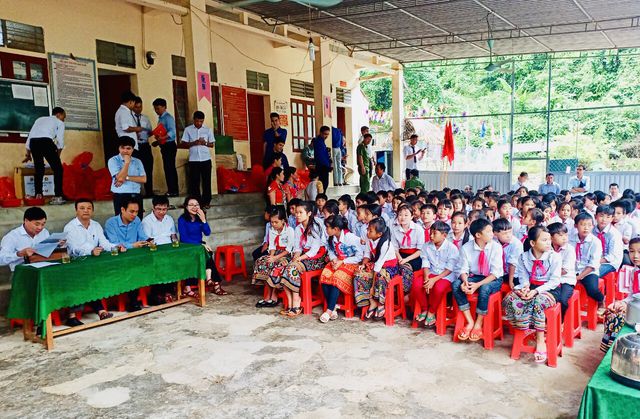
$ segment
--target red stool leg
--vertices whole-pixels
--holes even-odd
[[[385,306],[385,322],[386,326],[393,326],[395,321],[394,311],[395,305],[395,277],[389,282],[386,293]]]
[[[436,334],[441,336],[446,333],[447,321],[447,308],[446,301],[447,297],[445,293],[442,299],[437,308],[436,313],[436,326],[435,328]]]
[[[301,286],[300,290],[301,304],[304,314],[309,315],[312,313],[312,300],[311,279],[308,272],[304,272],[301,276]]]
[[[126,303],[127,295],[125,294],[121,294],[117,296],[118,300],[118,304],[117,302],[119,312],[124,312],[126,309]]]
[[[248,277],[246,265],[244,250],[240,245],[239,247],[240,265],[244,279],[248,279]]]
[[[353,318],[354,316],[355,307],[354,296],[351,294],[343,294],[344,299],[344,303],[343,307],[344,307],[345,318]]]
[[[139,289],[139,293],[138,297],[143,307],[144,306],[148,306],[148,296],[150,292],[150,287],[143,287]]]
[[[551,367],[557,367],[558,356],[562,356],[561,322],[561,313],[560,304],[556,302],[556,305],[545,310],[545,314],[547,326],[546,336],[547,354],[547,364]]]
[[[51,312],[52,320],[52,322],[54,326],[61,326],[62,324],[61,317],[60,319],[60,314],[58,310]]]
[[[513,340],[511,354],[511,359],[518,360],[520,357],[520,355],[523,350],[523,346],[527,346],[524,344],[525,332],[519,329],[514,329],[513,336]]]
[[[568,301],[568,308],[566,313],[565,313],[563,337],[565,346],[570,348],[573,347],[575,337],[581,338],[581,316],[579,302],[579,290],[575,290],[572,296]]]
[[[615,297],[616,289],[615,285],[616,273],[612,272],[606,275],[605,275],[603,279],[605,283],[605,306],[609,306],[611,304],[615,301]]]

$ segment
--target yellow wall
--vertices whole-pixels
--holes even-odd
[[[128,69],[96,63],[98,70],[112,70],[132,74],[132,89],[143,99],[146,113],[155,125],[156,118],[150,103],[157,97],[165,97],[173,114],[171,55],[184,55],[182,28],[167,13],[153,12],[144,14],[144,48],[142,25],[142,7],[116,0],[87,1],[75,0],[0,0],[0,18],[44,27],[46,53],[73,54],[78,57],[96,59],[95,40],[99,39],[134,46],[136,53],[136,69]],[[268,95],[266,111],[270,110],[275,100],[291,101],[289,80],[293,78],[313,82],[312,67],[305,50],[289,47],[274,48],[270,40],[249,32],[211,22],[211,52],[207,51],[210,42],[205,39],[198,43],[204,49],[197,52],[211,55],[211,60],[217,64],[219,84],[246,88],[246,69],[270,74],[270,92],[248,92]],[[88,150],[94,153],[93,168],[104,167],[101,132],[67,130],[62,158],[67,162],[82,151]],[[347,58],[331,53],[331,82],[337,86],[339,81],[346,81],[349,88],[357,87],[357,70]],[[4,158],[0,160],[0,176],[9,176],[24,154],[24,146],[20,144],[1,144]],[[357,138],[363,107],[354,103],[353,112],[347,112],[347,127],[351,118],[355,124],[346,135],[348,139]],[[166,190],[159,152],[156,148],[154,178],[156,188],[160,191]],[[178,164],[182,191],[185,187],[184,165],[187,158],[187,150],[179,150]],[[148,69],[143,68],[144,51],[154,50],[158,56],[154,65]],[[288,139],[285,149],[290,161],[301,167],[300,153],[292,153],[292,142]],[[234,150],[249,159],[249,142],[236,140]],[[41,55],[0,47],[0,51],[29,55]],[[269,125],[267,111],[265,125]],[[333,112],[335,116],[335,99]]]

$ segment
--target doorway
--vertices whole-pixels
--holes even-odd
[[[336,118],[337,120],[336,125],[338,129],[342,132],[345,137],[347,136],[346,125],[345,108],[341,107],[337,107],[337,113]]]
[[[101,117],[103,141],[103,147],[105,162],[105,167],[110,157],[118,154],[117,137],[114,116],[121,103],[121,95],[124,91],[131,90],[131,80],[129,75],[123,74],[111,74],[99,74],[98,79],[100,98]]]
[[[251,166],[262,164],[264,154],[263,143],[263,134],[265,130],[265,120],[264,97],[263,95],[247,94],[248,119],[249,125],[250,154]]]

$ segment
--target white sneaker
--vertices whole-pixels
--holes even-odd
[[[62,205],[68,202],[61,197],[55,197],[51,199],[49,203],[51,205]]]

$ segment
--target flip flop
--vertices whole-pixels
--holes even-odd
[[[334,320],[338,319],[338,312],[334,310],[334,311],[331,312],[330,316],[330,320]]]
[[[457,338],[461,341],[465,341],[469,339],[469,335],[471,331],[473,328],[473,326],[469,327],[466,327],[458,333],[458,334]]]
[[[425,313],[418,313],[420,314],[416,315],[415,319],[417,322],[421,322],[426,320],[427,318],[427,314]]]
[[[374,314],[376,310],[376,308],[374,308],[370,307],[366,312],[365,317],[367,319],[371,319],[371,318]]]
[[[302,308],[300,307],[294,307],[289,310],[287,314],[288,317],[297,317],[302,314]]]
[[[427,316],[425,320],[425,326],[427,327],[431,327],[435,326],[436,322],[436,317],[431,317]]]
[[[328,323],[330,319],[330,314],[327,312],[325,312],[320,316],[319,321],[322,323]]]
[[[483,333],[482,329],[472,329],[472,330],[469,336],[469,341],[474,342],[476,342],[482,339],[483,337]]]
[[[379,319],[383,319],[385,317],[385,313],[386,311],[384,306],[383,306],[376,308],[376,313],[375,318],[379,320]]]
[[[534,354],[534,361],[539,364],[545,363],[547,360],[547,352],[545,351],[535,351]]]

